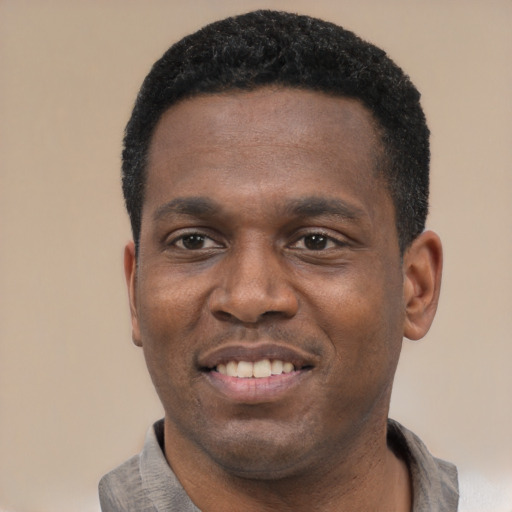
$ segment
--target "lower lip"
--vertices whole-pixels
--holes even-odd
[[[253,404],[274,402],[280,399],[298,385],[310,374],[310,370],[301,370],[288,373],[262,378],[240,378],[227,376],[215,371],[203,373],[215,390],[230,401],[242,404]]]

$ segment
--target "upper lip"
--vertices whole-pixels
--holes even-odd
[[[230,361],[239,361],[256,362],[264,359],[275,360],[280,360],[292,363],[296,369],[307,367],[315,367],[319,357],[312,353],[299,348],[280,343],[259,342],[247,344],[235,343],[225,343],[222,346],[211,349],[199,356],[198,361],[198,366],[202,369],[212,369],[221,363],[225,364]]]

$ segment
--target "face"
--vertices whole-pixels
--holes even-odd
[[[404,330],[404,281],[391,198],[375,168],[380,153],[379,142],[370,113],[355,100],[290,89],[261,89],[250,92],[235,92],[191,98],[169,109],[158,123],[150,148],[138,260],[134,258],[132,245],[127,248],[125,261],[131,298],[134,341],[142,346],[149,370],[165,410],[166,432],[195,448],[200,455],[236,474],[287,475],[343,454],[369,431],[385,422],[392,382]]]

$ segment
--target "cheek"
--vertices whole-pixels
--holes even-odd
[[[318,325],[329,337],[333,347],[336,364],[343,367],[343,373],[356,380],[370,379],[394,372],[400,351],[402,339],[403,311],[401,295],[401,275],[396,272],[392,277],[389,273],[369,270],[362,275],[354,275],[342,280],[331,279],[316,287],[315,298],[311,303],[315,309],[313,315],[318,318]]]
[[[137,295],[138,299],[137,304],[142,330],[150,337],[155,335],[169,337],[172,333],[189,329],[196,324],[199,315],[204,306],[206,292],[200,287],[201,279],[188,279],[185,283],[179,272],[175,272],[170,268],[161,265],[147,268],[138,283]]]
[[[194,343],[200,336],[191,336],[192,331],[197,332],[200,321],[203,301],[201,292],[191,284],[184,286],[177,283],[166,274],[154,272],[148,272],[152,279],[141,280],[139,284],[137,306],[143,351],[149,371],[157,389],[168,382],[178,386],[178,379],[183,378],[192,371],[193,365]]]

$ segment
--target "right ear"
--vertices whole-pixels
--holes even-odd
[[[136,293],[136,285],[137,277],[136,273],[137,269],[137,263],[135,251],[135,245],[133,241],[129,241],[125,247],[124,254],[124,269],[129,299],[132,329],[132,339],[135,345],[142,346],[137,308]]]

